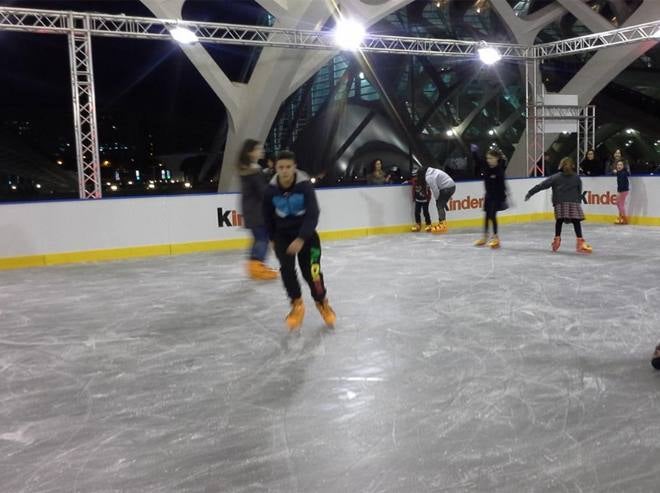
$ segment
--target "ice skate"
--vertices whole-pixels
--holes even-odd
[[[487,236],[484,236],[474,242],[473,245],[477,247],[481,247],[485,246],[488,242]]]
[[[495,235],[488,241],[487,246],[490,247],[492,249],[496,249],[500,248],[500,241],[497,235]]]
[[[321,302],[316,302],[316,306],[323,319],[325,324],[329,327],[334,327],[336,320],[336,315],[333,309],[331,308],[327,299],[325,299]]]
[[[593,250],[592,246],[587,243],[586,242],[583,238],[578,238],[576,244],[576,251],[579,253],[590,254]]]
[[[298,298],[291,302],[291,309],[289,313],[286,318],[286,323],[289,330],[292,331],[298,330],[302,325],[304,317],[305,312],[305,308],[302,299]]]
[[[555,236],[551,244],[552,251],[555,252],[559,250],[561,243],[561,237],[557,236]]]
[[[258,280],[275,280],[278,276],[278,271],[270,268],[262,262],[257,260],[249,260],[247,268],[248,274],[251,279]]]

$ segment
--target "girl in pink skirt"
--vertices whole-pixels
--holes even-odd
[[[576,165],[572,158],[566,157],[561,160],[558,172],[529,190],[525,198],[525,202],[532,196],[542,190],[552,188],[552,200],[556,222],[555,229],[555,236],[551,245],[553,253],[560,248],[561,240],[561,234],[563,223],[572,223],[577,237],[576,252],[587,254],[592,253],[592,247],[583,239],[581,223],[585,217],[581,207],[582,193],[582,183],[580,178],[576,173]]]
[[[615,171],[617,175],[617,206],[619,213],[619,217],[614,223],[618,225],[624,225],[628,223],[628,219],[625,208],[625,202],[629,192],[629,174],[623,161],[620,160],[616,162]]]

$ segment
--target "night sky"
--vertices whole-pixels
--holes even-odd
[[[93,50],[96,90],[101,142],[119,139],[133,141],[147,134],[153,134],[157,154],[194,151],[208,146],[224,119],[224,107],[176,44],[170,42],[111,38],[94,38]],[[67,40],[65,36],[0,31],[0,123],[15,120],[31,121],[33,135],[45,146],[52,146],[55,140],[72,138],[72,117]],[[218,1],[188,0],[184,10],[184,19],[252,24],[264,24],[264,12],[253,0],[228,0]],[[0,5],[18,7],[84,11],[145,16],[154,16],[140,1],[108,0],[0,0]],[[207,49],[232,80],[240,80],[251,49],[226,45],[207,45]],[[108,136],[110,124],[117,125],[119,136]]]

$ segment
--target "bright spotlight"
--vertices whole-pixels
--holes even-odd
[[[495,131],[492,129],[488,131],[488,134],[492,136],[495,134]]]
[[[335,44],[341,49],[347,51],[357,51],[362,43],[366,34],[365,27],[355,20],[351,19],[338,20],[334,33]]]
[[[315,184],[316,182],[316,178],[314,177],[313,176],[310,180],[312,184]]]
[[[37,182],[36,187],[37,189],[41,189],[42,188],[41,184],[38,184]]]
[[[113,184],[113,185],[110,186],[110,190],[113,191],[113,192],[118,190],[118,186]]]
[[[478,54],[481,61],[486,65],[492,65],[496,63],[502,59],[502,57],[498,50],[483,43],[478,50]]]
[[[453,129],[448,129],[446,132],[447,137],[451,137],[455,134]]]
[[[198,37],[192,31],[188,29],[183,27],[178,26],[171,29],[170,32],[174,40],[182,44],[189,44],[194,43],[198,41]]]
[[[184,187],[188,189],[192,188],[192,186],[190,182],[185,182],[184,185]]]

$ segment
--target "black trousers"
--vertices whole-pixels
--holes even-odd
[[[423,210],[426,226],[431,225],[431,221],[429,209],[429,202],[419,202],[415,201],[415,221],[417,224],[421,224],[421,213]]]
[[[575,232],[577,238],[582,238],[582,231],[581,224],[580,220],[575,219],[571,221],[573,224]],[[555,231],[555,236],[561,237],[562,227],[564,220],[560,219],[556,220]]]
[[[441,222],[446,220],[446,208],[449,201],[455,192],[457,187],[452,186],[451,187],[443,189],[439,191],[439,196],[436,200],[436,205],[438,212],[439,221]]]
[[[489,222],[493,224],[493,234],[496,235],[498,234],[498,227],[497,220],[498,204],[494,202],[486,202],[485,207],[485,219],[484,230],[487,235],[489,227]]]
[[[327,295],[320,263],[321,259],[321,247],[319,235],[315,232],[313,236],[305,242],[304,246],[297,256],[299,265],[303,277],[309,286],[314,301],[323,301]],[[293,300],[302,297],[300,284],[298,280],[295,263],[296,256],[287,254],[287,249],[296,236],[291,234],[280,234],[275,235],[274,242],[274,250],[280,264],[281,277],[289,298]]]

